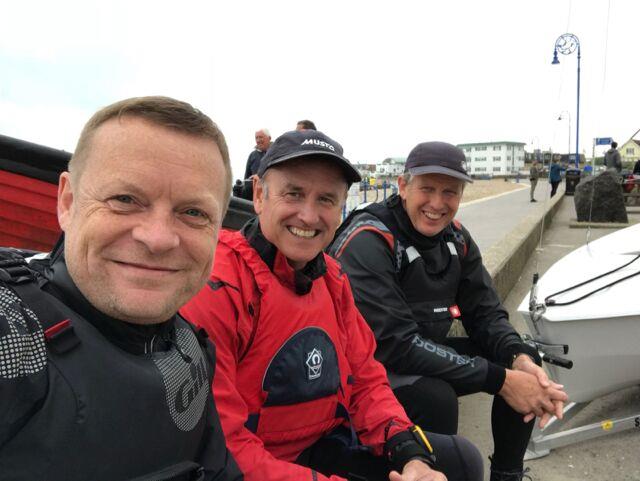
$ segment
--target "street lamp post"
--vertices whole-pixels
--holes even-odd
[[[558,56],[558,52],[564,55],[569,55],[577,50],[577,101],[576,124],[576,168],[579,168],[579,140],[580,96],[580,67],[581,53],[579,40],[576,35],[569,33],[565,33],[556,39],[554,50],[553,65],[559,64]]]
[[[570,112],[563,110],[558,117],[559,121],[564,119],[563,114],[567,114],[568,124],[568,149],[567,151],[568,157],[570,156],[571,146],[570,147],[571,133],[571,119]]]

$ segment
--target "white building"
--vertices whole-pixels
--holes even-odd
[[[358,171],[363,178],[367,178],[376,173],[377,167],[376,163],[356,163],[352,164]]]
[[[524,169],[525,153],[524,148],[526,144],[520,142],[501,141],[497,142],[471,143],[456,145],[464,151],[467,161],[467,169],[469,174],[476,176],[510,175]]]
[[[385,159],[382,163],[377,165],[376,171],[376,175],[385,176],[397,176],[403,173],[406,159],[405,157],[393,157]]]

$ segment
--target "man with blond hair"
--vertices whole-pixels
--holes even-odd
[[[355,211],[344,221],[329,250],[341,263],[351,282],[357,306],[374,332],[377,340],[376,358],[385,365],[391,386],[412,421],[437,433],[456,434],[458,426],[458,396],[481,392],[493,395],[492,422],[494,449],[491,465],[491,481],[522,481],[524,474],[523,459],[536,415],[540,417],[543,426],[553,414],[561,418],[563,403],[568,399],[561,386],[553,383],[539,365],[541,361],[536,349],[526,343],[511,325],[488,273],[483,264],[480,250],[468,231],[455,219],[463,194],[465,183],[473,181],[466,171],[465,153],[449,143],[433,141],[418,144],[407,156],[404,174],[398,178],[398,194]],[[464,338],[447,336],[454,319],[460,319],[469,336]]]
[[[97,112],[85,126],[67,171],[60,176],[58,195],[58,219],[64,234],[51,253],[32,257],[18,250],[0,249],[0,435],[0,471],[3,480],[195,480],[239,480],[243,478],[226,446],[210,388],[215,368],[214,348],[204,335],[176,314],[178,309],[203,286],[213,262],[213,254],[230,195],[231,179],[228,152],[223,134],[211,119],[186,103],[164,97],[144,97],[120,101]]]

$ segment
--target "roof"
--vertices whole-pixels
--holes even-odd
[[[524,146],[528,144],[522,142],[504,141],[492,141],[494,142],[490,142],[468,143],[464,143],[458,144],[455,146],[459,147],[482,146],[491,145],[504,144],[511,145]]]
[[[383,160],[382,164],[404,164],[406,161],[406,157],[390,157]]]

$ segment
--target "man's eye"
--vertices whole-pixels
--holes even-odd
[[[210,220],[209,216],[201,210],[196,208],[190,208],[183,211],[184,219],[187,223],[201,226],[209,224]]]
[[[286,197],[290,199],[297,199],[301,198],[301,194],[298,192],[289,192],[285,194]]]
[[[115,200],[118,202],[125,204],[131,204],[135,201],[134,200],[131,196],[127,195],[118,195],[113,198],[113,200]]]
[[[129,195],[125,194],[121,194],[112,197],[107,200],[107,204],[114,210],[128,211],[136,207],[137,203],[135,198]]]
[[[205,214],[201,211],[197,209],[192,209],[194,208],[190,209],[185,210],[185,214],[191,217],[197,218],[202,217],[206,217],[206,214]]]

